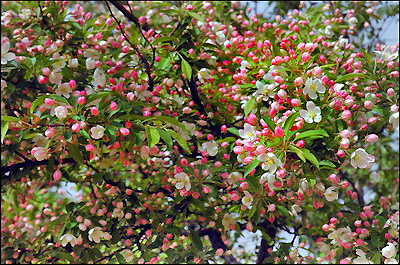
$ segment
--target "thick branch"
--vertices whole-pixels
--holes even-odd
[[[263,264],[263,262],[269,255],[267,249],[273,246],[264,238],[263,238],[261,242],[257,256],[257,259],[256,264]],[[275,238],[276,234],[276,230],[275,226],[270,224],[269,221],[265,221],[259,225],[261,225],[263,227],[268,231],[266,232],[270,237],[271,238]]]
[[[27,161],[20,163],[14,164],[10,166],[5,166],[0,168],[1,179],[4,180],[11,180],[12,178],[13,173],[19,172],[21,168],[22,170],[31,169],[37,166],[47,165],[49,162],[49,160],[36,161],[28,160]],[[62,164],[66,164],[77,163],[71,158],[67,158],[62,160]],[[56,165],[60,164],[60,160],[54,160],[54,164]],[[8,173],[7,175],[5,174]]]
[[[224,251],[224,253],[227,249],[227,247],[223,241],[221,237],[221,233],[215,229],[209,228],[199,232],[200,237],[201,236],[208,235],[214,249],[217,249],[222,248]],[[238,264],[237,260],[231,255],[224,255],[224,259],[227,264]]]
[[[146,23],[142,25],[140,24],[139,20],[120,3],[117,1],[110,1],[110,3],[114,5],[117,9],[121,11],[124,15],[126,17],[131,21],[136,24],[136,26],[140,29],[142,28],[147,31],[150,29],[149,25]]]

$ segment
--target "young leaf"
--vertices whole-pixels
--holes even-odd
[[[68,145],[68,151],[70,156],[78,163],[82,165],[84,164],[83,157],[80,151],[78,146],[74,144],[70,143]]]
[[[156,39],[152,42],[153,45],[157,45],[156,44],[168,41],[175,41],[177,38],[173,36],[162,36],[164,37],[160,37]]]
[[[244,176],[245,177],[254,169],[260,164],[260,162],[256,157],[251,163],[247,165],[246,170]]]
[[[3,144],[4,139],[8,130],[8,123],[7,121],[4,125],[3,127],[2,125],[1,132],[1,144]]]
[[[245,116],[249,116],[248,115],[253,109],[255,105],[255,98],[253,97],[249,99],[245,106],[244,110]]]
[[[255,175],[247,175],[246,177],[246,181],[249,183],[250,187],[257,188],[259,185],[255,177],[253,176]]]
[[[159,142],[160,138],[160,136],[157,130],[157,129],[154,128],[150,126],[146,126],[145,129],[148,141],[149,147],[150,148],[151,148]]]
[[[321,129],[317,130],[311,130],[304,132],[300,133],[297,137],[295,137],[294,141],[298,140],[299,139],[308,137],[313,136],[319,136],[323,137],[323,136],[327,137],[329,136],[325,130]]]
[[[284,124],[283,129],[285,133],[285,135],[287,135],[290,129],[293,125],[295,121],[295,119],[299,116],[299,112],[295,112],[295,113],[290,114],[286,120]]]
[[[226,130],[237,136],[240,136],[238,129],[233,127],[231,127]]]
[[[10,122],[19,122],[20,120],[19,118],[11,116],[1,116],[1,120],[3,121]]]
[[[172,148],[173,144],[173,142],[171,137],[168,132],[167,132],[164,130],[160,128],[156,128],[159,134],[164,141],[168,147]]]
[[[188,62],[184,59],[182,57],[182,63],[181,68],[182,66],[182,71],[185,75],[188,80],[190,81],[191,79],[192,73],[192,69]]]
[[[42,104],[42,103],[45,99],[47,96],[48,95],[43,95],[39,97],[32,102],[30,109],[30,113],[33,114],[35,110],[38,106]]]
[[[347,74],[343,76],[338,77],[335,82],[336,83],[338,83],[344,81],[349,80],[356,77],[362,78],[360,77],[366,77],[366,75],[359,73],[350,73],[348,74]]]
[[[307,149],[303,149],[305,148],[301,149],[301,151],[302,151],[305,158],[311,162],[319,169],[319,163],[317,158]]]
[[[267,124],[270,130],[271,131],[273,132],[275,130],[276,124],[270,119],[266,116],[262,116],[263,119]]]
[[[185,139],[180,135],[174,131],[170,129],[166,129],[169,134],[180,144],[183,149],[189,152],[190,152],[190,150]]]
[[[202,22],[205,22],[205,19],[198,14],[193,12],[188,12],[190,16],[191,16],[196,19]]]
[[[184,124],[180,122],[175,118],[167,116],[157,116],[159,117],[155,117],[155,119],[170,123],[179,127],[189,133],[189,135],[192,135],[192,133]]]
[[[295,152],[300,159],[304,162],[306,162],[306,160],[303,153],[299,148],[292,146],[289,148],[294,151],[295,151]]]
[[[324,161],[320,161],[319,164],[321,166],[329,167],[333,168],[337,168],[336,167],[332,162],[327,160],[322,160]]]

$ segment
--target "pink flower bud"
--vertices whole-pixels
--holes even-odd
[[[72,125],[72,130],[75,132],[79,132],[80,128],[80,125],[77,123],[76,123]]]
[[[90,152],[92,152],[96,149],[95,148],[93,145],[89,144],[85,146],[85,149]]]
[[[367,136],[366,139],[367,142],[372,143],[376,142],[379,138],[376,134],[371,134]]]
[[[351,111],[347,110],[345,110],[344,112],[343,110],[341,117],[343,120],[347,120],[350,119],[352,114]]]
[[[86,99],[86,98],[82,96],[78,98],[78,103],[79,105],[83,105],[85,103]]]
[[[393,97],[395,94],[395,92],[393,88],[389,88],[387,91],[387,95],[390,97]]]
[[[286,170],[281,168],[282,169],[278,169],[276,172],[276,175],[281,178],[285,177],[286,173]]]
[[[280,126],[276,126],[275,130],[274,132],[277,137],[283,137],[284,135],[284,131]]]
[[[256,149],[256,151],[258,154],[262,154],[266,153],[267,150],[265,146],[263,145],[258,145]]]
[[[290,103],[291,103],[293,107],[297,107],[300,106],[301,102],[300,100],[296,99],[291,99]]]
[[[338,150],[337,155],[341,158],[343,158],[345,156],[345,152],[342,150]]]
[[[120,128],[120,131],[122,135],[126,136],[130,134],[130,133],[129,129],[125,128]]]
[[[53,174],[53,178],[55,182],[59,182],[59,181],[61,178],[62,174],[60,170],[56,170]]]
[[[373,124],[377,122],[377,118],[376,117],[372,117],[368,119],[368,123]]]
[[[249,156],[247,157],[242,161],[246,164],[250,164],[253,160],[253,157]]]
[[[110,105],[111,110],[113,110],[113,111],[117,109],[118,107],[117,103],[116,102],[112,102]]]
[[[370,110],[371,109],[372,109],[374,104],[373,103],[372,101],[368,100],[364,102],[364,106],[365,108]]]
[[[52,106],[55,102],[53,99],[47,98],[44,100],[45,104],[46,104],[50,106]]]
[[[76,81],[74,80],[70,80],[69,82],[69,86],[71,89],[75,89],[76,87]]]
[[[90,108],[91,113],[93,116],[97,116],[99,113],[98,109],[95,107],[91,107],[93,108]]]
[[[45,133],[46,137],[51,138],[55,135],[53,128],[50,128],[46,130]]]
[[[235,146],[233,150],[236,155],[237,153],[237,155],[242,153],[243,151],[243,147],[239,146]]]
[[[306,52],[302,54],[302,60],[303,62],[307,62],[311,60],[311,55],[307,52]]]
[[[329,226],[328,224],[324,224],[322,227],[322,230],[326,232],[328,232],[330,227]]]

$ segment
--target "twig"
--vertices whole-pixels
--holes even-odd
[[[141,28],[141,27],[147,31],[150,29],[149,25],[146,23],[145,22],[142,26],[140,23],[138,19],[130,12],[124,8],[122,4],[117,1],[110,1],[115,7],[123,13],[125,17],[127,17],[130,21],[134,22],[139,29]]]
[[[109,10],[110,13],[113,18],[117,23],[122,34],[125,38],[125,39],[136,52],[139,56],[141,60],[145,65],[147,76],[148,74],[149,82],[149,89],[153,89],[154,85],[154,82],[152,77],[151,76],[150,66],[149,63],[146,58],[142,55],[138,49],[129,39],[125,32],[122,28],[119,21],[115,16],[112,11],[107,1],[105,1],[106,5]],[[140,24],[136,24],[138,27],[141,32]],[[110,2],[115,6],[116,2]],[[121,6],[125,11],[129,13],[126,9]],[[117,7],[120,11],[121,9]]]

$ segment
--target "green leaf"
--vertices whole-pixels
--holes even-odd
[[[8,116],[1,116],[1,120],[3,121],[10,122],[18,122],[22,119],[16,118],[18,117]]]
[[[157,45],[156,44],[168,41],[176,41],[177,39],[176,37],[172,36],[162,36],[164,37],[160,37],[156,39],[152,42],[153,45]]]
[[[157,129],[154,128],[150,126],[146,126],[145,129],[148,140],[149,148],[151,148],[159,142],[160,138],[160,136],[157,130]]]
[[[240,137],[240,135],[238,129],[233,127],[231,127],[226,130],[228,131],[235,135]]]
[[[320,166],[324,166],[333,168],[337,168],[336,167],[332,162],[327,160],[322,160],[324,161],[320,161],[319,164]]]
[[[267,124],[269,128],[272,132],[274,132],[276,125],[273,121],[266,116],[262,116],[263,119]]]
[[[277,207],[280,213],[281,213],[286,216],[290,216],[289,212],[288,211],[284,206],[280,205],[277,206]]]
[[[168,122],[179,127],[189,133],[189,135],[192,135],[192,133],[183,123],[179,122],[176,118],[165,116],[159,116],[157,117],[153,117],[157,120],[160,120],[166,122]]]
[[[285,133],[285,135],[287,135],[290,129],[293,125],[295,121],[296,118],[300,115],[299,112],[295,112],[295,113],[290,114],[286,120],[284,124],[283,129]]]
[[[368,52],[364,51],[362,51],[363,54],[369,65],[372,65],[373,61],[372,57],[371,56]]]
[[[255,105],[255,98],[253,97],[249,99],[246,104],[244,110],[245,116],[249,116],[248,115],[253,109]]]
[[[9,124],[8,126],[8,122],[7,121],[4,125],[3,127],[2,125],[1,132],[1,144],[3,144],[4,139],[8,130]]]
[[[290,149],[294,151],[295,151],[295,152],[300,159],[304,162],[306,162],[306,161],[305,157],[303,153],[299,148],[292,146],[290,146]]]
[[[380,260],[381,256],[381,253],[377,252],[377,254],[376,252],[372,258],[372,263],[375,264],[381,264],[381,258]]]
[[[123,256],[121,256],[123,255],[119,253],[115,253],[117,254],[115,255],[117,259],[120,264],[126,264],[126,262]]]
[[[255,175],[248,175],[246,176],[246,180],[249,184],[251,188],[252,187],[256,189],[258,186],[259,188],[259,185],[255,177],[253,176]]]
[[[82,153],[80,151],[78,146],[74,144],[70,143],[68,145],[68,151],[70,156],[78,163],[82,165],[84,164],[83,157]]]
[[[182,148],[190,153],[190,150],[185,139],[180,135],[174,131],[170,129],[166,129],[166,131],[180,144]]]
[[[247,165],[246,170],[244,176],[245,177],[254,169],[260,164],[260,162],[256,157],[251,163]]]
[[[203,22],[206,22],[204,18],[198,14],[193,12],[188,12],[190,16],[191,16],[196,19]]]
[[[305,148],[301,149],[301,150],[303,153],[304,157],[312,163],[319,169],[319,163],[317,158],[307,149],[303,149]]]
[[[202,250],[203,246],[202,248],[202,243],[199,235],[196,231],[192,230],[190,236],[191,239],[194,245],[198,250]]]
[[[103,91],[101,92],[100,92],[90,95],[87,99],[86,103],[88,103],[95,100],[99,98],[102,98],[107,96],[111,94],[112,92],[107,91]]]
[[[366,77],[366,75],[359,73],[350,73],[343,76],[339,76],[336,80],[335,83],[338,83],[344,81],[349,80],[356,77],[363,78],[361,77]]]
[[[42,104],[42,103],[45,99],[45,98],[49,97],[47,95],[43,95],[39,97],[32,102],[30,109],[30,113],[33,114],[35,110],[38,106]]]
[[[312,178],[313,179],[309,179],[310,186],[313,187],[316,183],[316,179]]]
[[[184,59],[182,57],[182,61],[181,68],[182,66],[182,71],[185,75],[188,80],[190,81],[192,76],[192,69],[188,62]]]
[[[160,128],[156,128],[159,134],[164,141],[168,147],[172,148],[173,144],[173,142],[171,137],[168,132],[167,132],[164,130]]]
[[[300,133],[297,137],[295,137],[294,141],[298,140],[299,139],[308,137],[313,136],[321,136],[321,139],[324,135],[325,137],[329,137],[329,136],[325,130],[321,129],[317,130],[311,130],[304,132]]]

